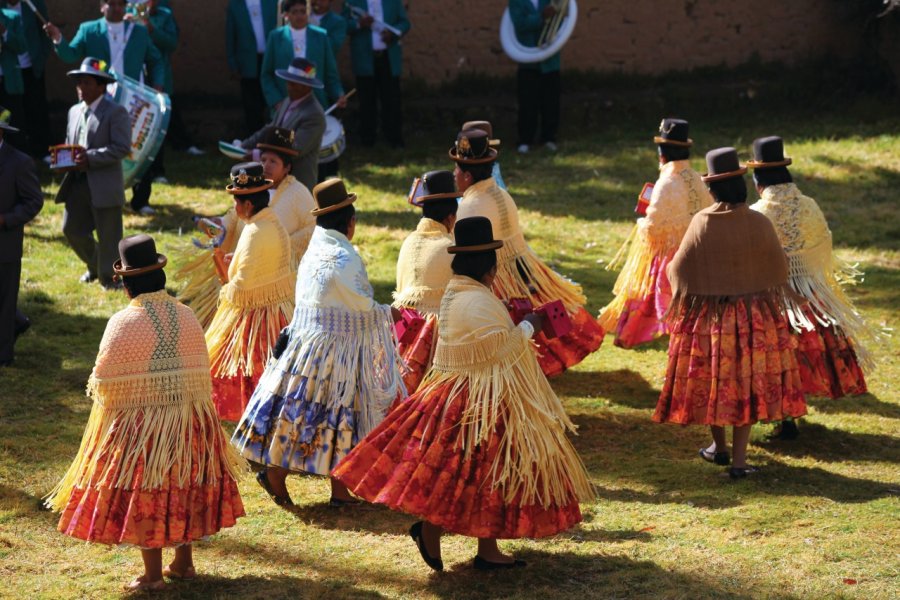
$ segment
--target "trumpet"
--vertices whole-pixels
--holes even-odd
[[[538,47],[543,48],[550,44],[556,38],[563,20],[567,15],[569,5],[568,0],[551,0],[550,5],[554,7],[555,11],[553,16],[545,21],[537,45]]]

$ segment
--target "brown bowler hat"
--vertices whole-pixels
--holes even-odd
[[[459,132],[455,145],[449,151],[449,155],[451,159],[458,163],[465,164],[478,164],[487,163],[493,161],[497,158],[498,153],[495,148],[490,147],[490,139],[487,133],[480,129],[470,129]]]
[[[493,139],[493,130],[492,125],[489,121],[483,120],[474,120],[465,122],[460,129],[463,131],[471,129],[478,129],[484,131],[487,135],[489,139],[489,145],[492,147],[499,147],[501,142],[499,139]]]
[[[313,189],[313,195],[317,208],[310,211],[312,215],[317,216],[333,212],[350,205],[356,201],[357,197],[356,193],[348,193],[342,180],[338,178],[333,178],[322,182],[316,185]]]
[[[423,203],[436,200],[453,198],[454,199],[459,198],[460,194],[456,190],[454,176],[452,172],[444,170],[436,170],[425,173],[422,178],[423,193],[416,201]]]
[[[231,168],[230,176],[232,183],[226,187],[226,191],[236,196],[250,194],[271,188],[274,184],[273,180],[265,178],[263,166],[257,162],[247,162],[238,164]]]
[[[693,142],[688,136],[689,128],[689,124],[686,120],[675,118],[664,118],[661,122],[659,128],[659,135],[654,137],[654,143],[662,145],[669,145],[681,147],[688,147],[692,146]]]
[[[140,275],[164,268],[167,263],[167,259],[164,255],[157,253],[154,240],[148,234],[138,234],[121,239],[118,246],[120,258],[114,262],[113,268],[114,274],[123,277],[127,277]]]
[[[758,138],[752,142],[752,153],[753,157],[747,164],[747,168],[760,169],[780,167],[785,167],[792,164],[792,158],[784,156],[783,141],[781,137],[775,136],[770,136],[766,137]]]
[[[257,143],[257,148],[261,150],[270,150],[294,157],[298,156],[299,152],[293,147],[294,141],[294,130],[276,127],[269,127],[263,133],[261,142]]]
[[[708,173],[700,177],[702,181],[708,183],[741,176],[747,172],[747,168],[740,166],[736,150],[732,147],[724,147],[709,151],[706,155]]]
[[[503,246],[503,240],[494,240],[491,221],[485,217],[478,216],[458,220],[454,227],[454,234],[456,245],[449,247],[446,251],[451,254],[485,252],[495,250]]]

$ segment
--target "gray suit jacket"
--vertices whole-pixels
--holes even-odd
[[[22,256],[24,225],[33,219],[40,211],[43,205],[43,194],[36,173],[34,163],[29,156],[12,147],[7,140],[0,145],[0,213],[5,223],[0,228],[0,263],[17,262]]]
[[[117,104],[109,96],[104,96],[96,110],[88,119],[87,153],[88,159],[87,179],[91,194],[91,200],[94,207],[99,208],[122,207],[125,202],[124,183],[122,161],[131,151],[131,129],[130,116],[125,108]],[[68,116],[66,144],[77,144],[78,127],[83,113],[83,103],[78,103],[70,108]],[[64,177],[55,201],[61,203],[65,202],[68,195],[73,173],[69,172]]]
[[[272,122],[241,143],[245,149],[251,150],[255,148],[257,143],[261,140],[266,129],[275,125],[295,131],[294,148],[300,154],[292,160],[292,175],[311,191],[318,181],[318,159],[326,124],[324,110],[311,92],[284,120],[285,113],[291,102],[288,97],[280,104]]]

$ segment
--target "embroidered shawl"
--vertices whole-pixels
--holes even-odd
[[[453,275],[451,267],[453,256],[446,251],[454,243],[454,239],[443,224],[428,218],[421,218],[415,231],[403,241],[398,258],[396,275],[397,287],[393,294],[394,306],[412,308],[423,314],[437,314],[444,291],[448,282]]]

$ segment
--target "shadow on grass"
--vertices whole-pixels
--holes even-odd
[[[774,453],[795,458],[810,457],[820,460],[832,462],[853,461],[882,461],[900,463],[900,443],[894,436],[863,433],[853,433],[824,426],[804,419],[800,425],[801,432],[799,437],[793,441],[773,440],[765,443],[764,447]]]
[[[324,580],[316,580],[286,575],[268,575],[264,576],[244,575],[233,577],[223,577],[212,575],[204,575],[201,570],[196,579],[170,582],[164,591],[138,596],[164,599],[173,598],[293,598],[303,599],[324,598],[338,598],[370,600],[384,598],[380,593],[361,589],[346,581],[335,578]]]
[[[612,404],[638,409],[655,409],[660,390],[655,388],[639,373],[625,368],[612,371],[568,371],[562,375],[553,379],[552,383],[557,394],[563,396],[594,397],[600,395],[609,397]],[[603,344],[611,342],[611,337],[607,336]]]
[[[416,517],[391,510],[381,505],[375,505],[366,503],[338,508],[329,507],[327,501],[310,504],[300,504],[288,509],[292,516],[304,523],[321,529],[347,531],[364,531],[380,534],[405,535],[410,526],[416,521]]]
[[[820,413],[831,414],[867,414],[896,419],[900,419],[900,405],[883,401],[873,394],[866,394],[861,396],[839,399],[808,399],[808,405]]]

